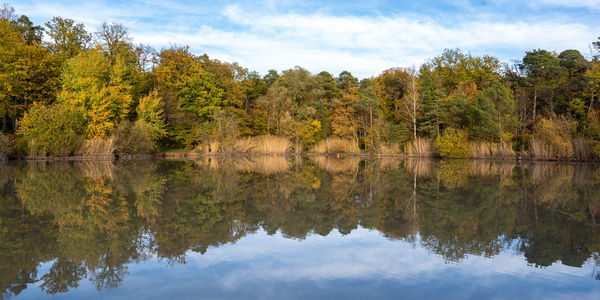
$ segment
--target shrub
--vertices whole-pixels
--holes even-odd
[[[113,134],[115,141],[115,150],[118,155],[124,155],[147,154],[153,153],[156,147],[154,140],[154,131],[151,125],[142,120],[138,120],[133,123],[126,121],[119,124]]]
[[[439,155],[442,157],[453,158],[467,158],[471,157],[471,152],[469,148],[469,144],[466,132],[452,128],[448,128],[444,130],[443,134],[437,137],[435,141],[435,146]]]
[[[355,141],[338,137],[332,136],[320,142],[312,148],[312,152],[317,153],[325,154],[342,153],[359,153],[360,151],[357,142]]]
[[[64,156],[72,154],[79,146],[85,131],[85,121],[82,114],[63,105],[57,104],[46,106],[39,104],[34,104],[24,115],[19,128],[17,134],[23,138],[30,156]]]
[[[531,142],[531,153],[535,159],[564,159],[572,157],[574,154],[572,140],[572,133],[574,129],[573,123],[563,118],[541,118],[537,123],[535,127],[534,135]]]

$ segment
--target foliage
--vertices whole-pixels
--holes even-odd
[[[137,110],[138,118],[142,120],[152,127],[152,135],[154,139],[157,139],[165,136],[166,134],[165,126],[164,105],[162,99],[159,95],[157,91],[151,91],[148,95],[141,98],[138,105]]]
[[[30,156],[64,156],[72,154],[78,147],[85,132],[85,124],[84,119],[80,112],[71,109],[65,105],[57,104],[46,106],[39,104],[35,104],[25,114],[20,124],[18,134],[26,142],[28,152]]]
[[[435,140],[435,147],[438,153],[441,157],[450,158],[467,158],[471,157],[471,151],[470,153],[469,143],[466,132],[449,127],[450,128],[445,129],[442,135],[438,136]]]
[[[58,102],[66,104],[79,110],[85,114],[88,124],[87,137],[106,138],[111,134],[116,124],[126,119],[130,111],[132,102],[131,85],[127,80],[128,68],[120,58],[112,65],[102,52],[97,48],[80,54],[68,60],[65,64],[61,77],[63,88],[58,97]]]
[[[140,119],[145,124],[136,129],[142,133],[149,126],[152,147],[188,149],[201,148],[217,143],[223,152],[244,144],[241,138],[265,135],[284,137],[291,142],[291,151],[302,152],[333,136],[353,141],[361,152],[378,153],[383,148],[396,148],[417,152],[410,142],[424,138],[433,140],[443,135],[446,129],[453,128],[465,134],[467,141],[473,142],[473,152],[486,156],[505,152],[511,158],[513,148],[525,151],[531,145],[553,154],[556,147],[533,136],[539,118],[562,118],[573,122],[573,155],[581,159],[600,143],[594,119],[600,94],[600,70],[597,54],[588,59],[577,50],[568,49],[558,53],[541,49],[527,51],[519,62],[503,66],[498,59],[487,55],[476,56],[459,49],[446,49],[417,68],[390,68],[373,77],[360,80],[346,70],[335,76],[325,71],[314,74],[301,67],[280,71],[270,70],[262,76],[234,62],[225,62],[192,52],[189,46],[175,46],[157,51],[148,45],[135,45],[126,27],[117,23],[102,23],[93,34],[75,20],[55,16],[41,27],[5,4],[0,16],[0,119],[3,133],[14,135],[24,114],[35,104],[51,105],[56,102],[70,107],[84,117],[85,137],[90,141],[107,141],[120,124],[133,124]],[[598,41],[592,44],[597,52]]]
[[[156,148],[156,145],[154,139],[154,128],[144,120],[138,120],[132,123],[127,121],[121,122],[114,131],[115,147],[115,152],[119,155],[121,155],[152,154]]]
[[[574,123],[564,118],[543,118],[536,124],[531,150],[534,157],[542,159],[565,159],[573,156],[573,146],[571,141],[574,129]]]

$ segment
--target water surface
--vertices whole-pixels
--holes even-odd
[[[19,299],[133,299],[199,299],[354,299],[377,298],[472,299],[559,298],[600,299],[600,168],[592,164],[518,163],[455,160],[445,161],[383,159],[377,160],[314,158],[257,157],[253,158],[168,161],[8,163],[0,166],[0,297]]]

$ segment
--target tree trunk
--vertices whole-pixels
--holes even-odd
[[[535,126],[536,120],[536,116],[537,98],[538,87],[537,84],[534,88],[534,93],[533,110],[533,114],[532,118],[533,122],[533,126]]]
[[[373,115],[372,104],[369,104],[370,116],[370,144],[371,150],[372,150],[374,146],[373,143]]]

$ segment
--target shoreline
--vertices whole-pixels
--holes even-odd
[[[566,162],[589,163],[599,163],[600,159],[583,160],[581,159],[537,159],[525,156],[518,156],[509,158],[487,157],[455,158],[444,158],[436,156],[415,156],[400,154],[353,153],[201,153],[200,152],[164,152],[153,154],[125,155],[95,156],[68,156],[46,157],[14,157],[0,156],[0,162],[22,161],[31,162],[86,161],[116,161],[162,159],[183,159],[206,158],[231,158],[254,157],[323,157],[328,157],[340,159],[349,158],[366,158],[370,159],[385,158],[410,159],[454,160],[481,160],[505,162]]]

